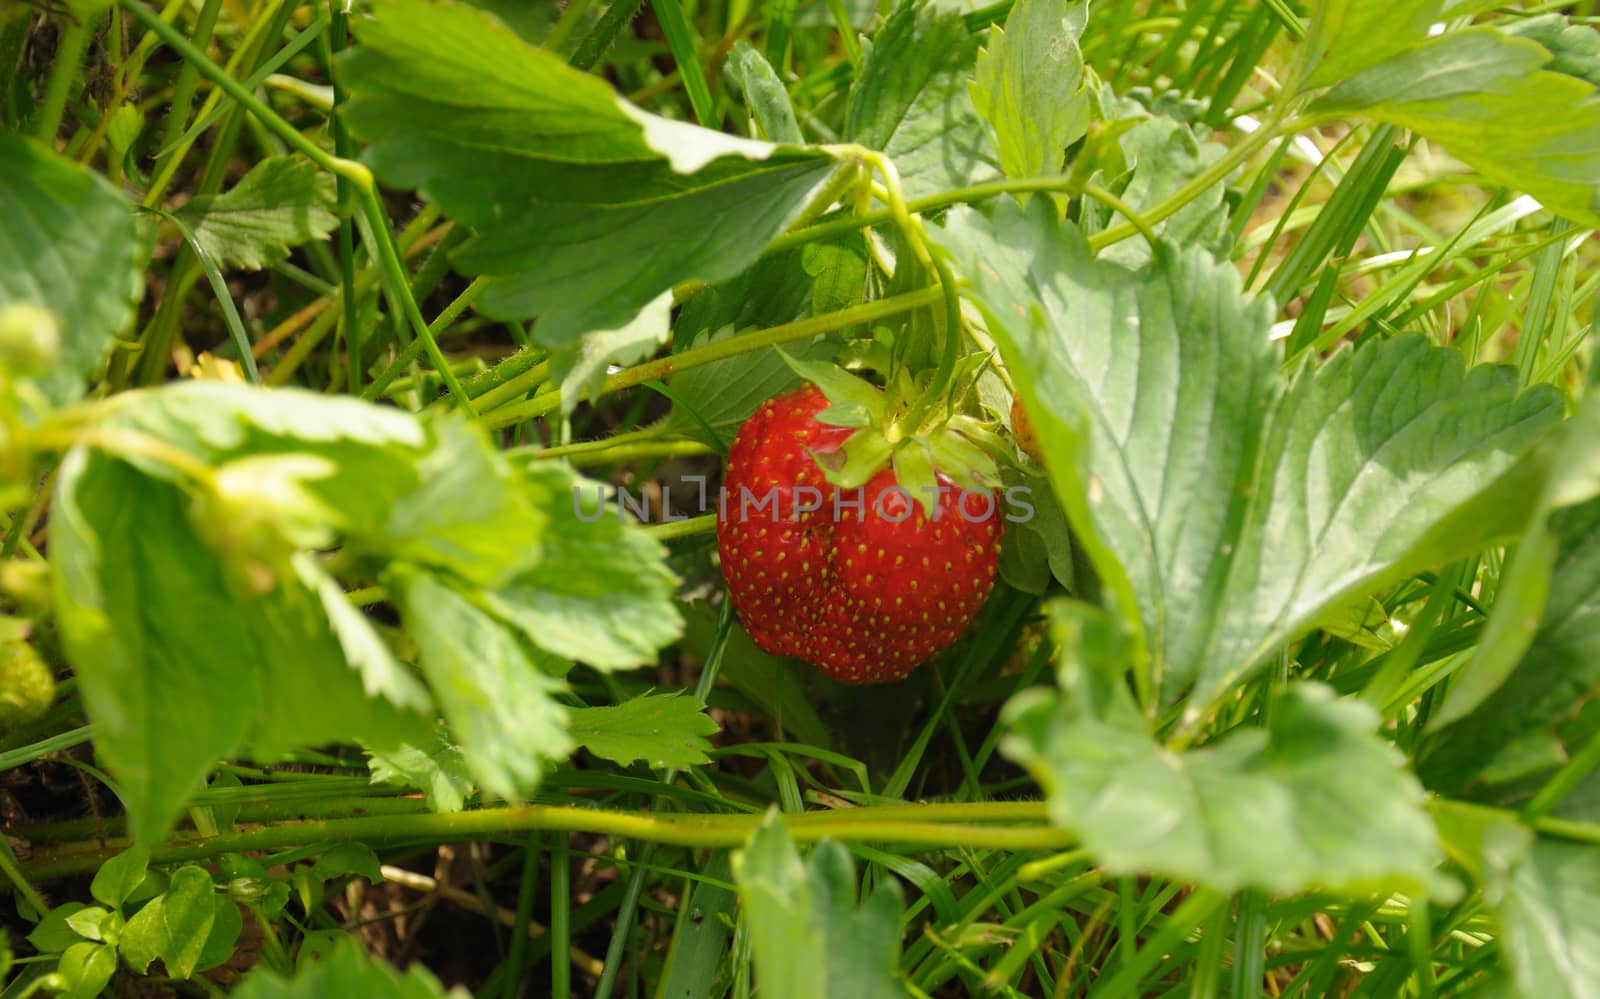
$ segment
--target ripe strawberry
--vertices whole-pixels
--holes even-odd
[[[730,452],[717,531],[722,568],[737,613],[757,645],[765,651],[804,659],[838,680],[859,685],[897,680],[957,640],[989,595],[995,580],[1001,525],[998,498],[986,489],[961,490],[943,471],[934,472],[940,491],[931,518],[901,482],[886,450],[861,488],[841,488],[827,481],[818,461],[834,469],[846,459],[844,444],[861,432],[814,419],[830,402],[816,385],[809,384],[764,403],[739,430]]]

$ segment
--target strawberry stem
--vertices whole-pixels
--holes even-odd
[[[741,847],[763,819],[760,814],[652,814],[576,806],[529,805],[477,809],[445,814],[393,814],[294,822],[207,837],[181,832],[151,849],[151,863],[164,864],[203,859],[224,853],[279,849],[313,843],[362,842],[377,846],[419,840],[449,841],[540,829],[561,832],[584,832],[676,845],[712,849]],[[826,837],[844,842],[905,844],[929,847],[1050,851],[1066,849],[1076,841],[1071,832],[1048,824],[1043,802],[984,802],[968,803],[898,804],[785,814],[781,818],[795,842],[814,843]],[[92,871],[130,844],[120,837],[95,841],[68,842],[36,849],[28,862],[18,865],[21,875],[34,882]]]
[[[934,405],[946,401],[950,384],[959,355],[962,326],[960,302],[954,277],[942,253],[930,254],[929,262],[939,279],[939,285],[946,311],[945,337],[938,367],[927,388],[907,412],[900,424],[914,433],[919,431]]]

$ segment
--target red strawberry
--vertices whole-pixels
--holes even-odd
[[[809,384],[764,403],[740,429],[730,452],[717,531],[722,568],[737,613],[757,645],[765,651],[805,659],[839,681],[860,684],[894,681],[954,643],[993,590],[1002,527],[997,496],[988,490],[958,490],[947,475],[936,472],[941,494],[930,519],[887,462],[858,489],[839,489],[826,480],[814,454],[828,461],[855,431],[814,420],[830,403],[816,386]]]

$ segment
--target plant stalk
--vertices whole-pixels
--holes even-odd
[[[360,842],[377,847],[423,842],[447,842],[538,830],[592,833],[695,848],[729,848],[741,846],[762,820],[760,815],[662,814],[611,811],[586,807],[524,805],[441,814],[389,815],[286,823],[209,837],[180,835],[152,849],[152,863],[166,864],[205,859],[231,852],[274,850],[319,843]],[[938,848],[1061,851],[1076,842],[1069,832],[1044,825],[1045,805],[1039,802],[995,802],[987,803],[890,805],[784,815],[783,820],[795,841],[808,844],[826,838],[849,842],[880,842]],[[19,872],[32,883],[94,871],[106,860],[132,845],[126,838],[66,843],[36,851]]]

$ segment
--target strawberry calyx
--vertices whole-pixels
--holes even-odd
[[[819,389],[830,405],[814,417],[818,422],[855,430],[840,443],[827,449],[807,449],[828,482],[841,490],[863,487],[879,470],[891,465],[899,485],[921,504],[925,516],[932,516],[941,474],[961,490],[993,489],[1000,483],[1000,463],[1013,461],[1010,449],[991,424],[960,411],[959,406],[973,382],[956,378],[949,383],[967,387],[931,401],[903,370],[882,388],[831,363],[797,360],[780,351],[790,369]],[[973,371],[981,369],[984,359],[978,356]]]

